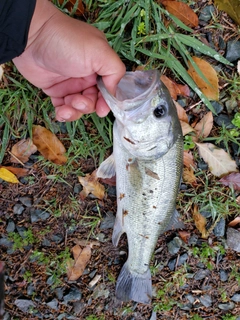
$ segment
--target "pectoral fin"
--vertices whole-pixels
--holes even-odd
[[[180,216],[177,210],[175,208],[175,211],[165,231],[167,231],[177,229],[184,229],[185,227],[184,223],[181,221]]]
[[[104,179],[108,179],[114,176],[115,176],[116,172],[115,167],[115,161],[112,153],[107,159],[103,161],[97,170],[97,177],[100,178]]]

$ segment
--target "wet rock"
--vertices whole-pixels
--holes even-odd
[[[15,223],[13,221],[9,221],[7,225],[6,230],[9,234],[9,232],[14,232],[15,228]]]
[[[171,259],[169,260],[168,265],[168,266],[171,271],[175,270],[175,268],[185,263],[188,258],[188,254],[186,253],[185,253],[181,255],[180,256],[178,260],[178,261],[177,263],[177,258]]]
[[[179,252],[180,249],[182,245],[182,241],[179,237],[175,237],[174,239],[167,244],[168,250],[171,255],[173,255]]]
[[[58,299],[58,300],[62,300],[63,296],[64,290],[63,288],[56,288],[55,291],[56,295]]]
[[[216,101],[211,101],[211,103],[216,113],[219,114],[223,111],[224,107],[222,104]]]
[[[7,312],[5,312],[3,316],[2,320],[11,320],[11,317],[9,313]]]
[[[196,244],[198,240],[198,236],[194,234],[189,238],[188,243],[190,245],[196,245]]]
[[[180,309],[187,311],[190,311],[192,308],[192,304],[191,303],[188,303],[180,305]]]
[[[33,203],[32,198],[28,196],[22,196],[24,197],[20,197],[19,200],[23,205],[27,207],[31,207]]]
[[[227,111],[229,114],[233,112],[235,109],[236,108],[238,107],[238,101],[235,99],[229,99],[231,100],[227,100],[225,103],[225,104]]]
[[[48,219],[50,215],[47,211],[43,211],[38,209],[31,209],[30,212],[31,217],[31,221],[32,223],[42,220],[46,220]]]
[[[89,272],[89,276],[91,279],[94,278],[95,274],[96,276],[97,270],[96,268],[95,270],[93,270],[90,274]]]
[[[157,313],[154,311],[153,310],[151,316],[149,320],[157,320]]]
[[[106,241],[105,236],[106,235],[102,233],[98,233],[96,236],[96,239],[101,242],[105,242]]]
[[[207,22],[211,19],[213,14],[215,10],[213,5],[209,5],[205,7],[201,10],[200,16],[199,14],[199,20]]]
[[[188,294],[184,297],[192,304],[193,304],[195,299],[193,295],[189,294]]]
[[[21,204],[18,204],[14,205],[13,209],[13,213],[16,214],[21,215],[24,210],[25,209],[23,205]]]
[[[30,296],[32,296],[35,291],[35,288],[33,284],[29,284],[27,288],[27,294]]]
[[[84,309],[85,305],[85,304],[79,301],[77,301],[73,303],[74,313],[77,314],[78,314]]]
[[[10,241],[7,237],[4,237],[0,238],[0,246],[6,247],[7,248],[11,248],[12,246],[12,241]]]
[[[228,273],[224,270],[220,270],[220,279],[223,283],[224,282],[228,280]]]
[[[44,238],[42,242],[42,246],[51,247],[51,243],[48,239]]]
[[[215,236],[219,237],[223,237],[225,233],[226,222],[225,219],[221,218],[220,220],[215,227],[213,231],[215,235]]]
[[[74,189],[73,190],[74,194],[77,194],[81,192],[82,190],[83,189],[81,184],[78,183],[74,185]]]
[[[228,228],[227,231],[227,245],[232,249],[237,252],[240,252],[240,233],[239,231],[232,228]]]
[[[232,301],[236,302],[240,302],[240,293],[235,293],[237,294],[234,294],[231,298]]]
[[[227,311],[234,309],[235,305],[233,302],[228,302],[230,303],[224,303],[218,304],[218,308],[222,310]]]
[[[22,299],[16,299],[14,303],[22,312],[27,313],[28,313],[30,307],[31,308],[35,308],[36,306],[34,302],[30,300]]]
[[[63,298],[65,303],[67,303],[71,301],[75,301],[80,300],[82,295],[81,291],[77,288],[74,287],[70,289],[69,293],[64,296]]]
[[[53,299],[53,300],[47,303],[47,307],[48,305],[51,309],[55,310],[58,310],[58,300],[57,299]]]
[[[196,280],[200,280],[204,279],[210,275],[210,271],[206,269],[201,270],[203,269],[200,270],[195,274],[194,279]]]
[[[228,41],[227,43],[226,56],[225,56],[227,60],[229,60],[231,62],[238,61],[236,60],[240,59],[240,41],[231,40],[233,41]]]
[[[26,237],[25,232],[28,230],[24,227],[22,226],[17,226],[16,228],[19,234],[22,238],[25,238]]]
[[[212,301],[211,296],[210,296],[206,294],[207,295],[200,296],[200,297],[199,299],[202,304],[206,307],[210,307],[212,305]]]
[[[64,238],[63,235],[59,234],[55,234],[54,236],[53,234],[51,238],[52,240],[53,241],[56,243],[59,243],[63,241]]]
[[[199,160],[197,164],[198,168],[202,170],[207,170],[208,168],[208,164],[202,160]]]
[[[214,117],[214,122],[215,122],[220,126],[222,127],[224,125],[227,129],[231,129],[235,127],[234,126],[231,121],[232,121],[232,117],[227,116],[229,115],[223,114],[218,115],[220,116]]]
[[[201,211],[201,215],[205,217],[205,218],[209,218],[213,216],[212,215],[211,211]]]
[[[107,289],[106,288],[104,284],[102,283],[103,284],[99,284],[95,289],[93,293],[93,299],[96,299],[100,297],[104,297],[105,299],[108,298],[108,297],[110,293],[111,292]]]
[[[101,221],[100,228],[101,230],[112,229],[114,225],[115,219],[115,214],[114,216],[113,212],[109,211],[106,214],[105,218],[104,216],[102,223]]]

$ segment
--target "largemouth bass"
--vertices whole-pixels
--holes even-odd
[[[116,118],[113,129],[113,154],[101,164],[97,172],[98,177],[109,178],[116,174],[117,202],[117,212],[112,239],[113,243],[116,247],[120,237],[123,233],[127,233],[128,247],[128,258],[121,271],[116,284],[116,297],[123,301],[133,300],[137,302],[150,303],[152,295],[152,285],[150,269],[150,261],[159,236],[169,229],[176,227],[183,227],[183,223],[179,221],[175,206],[182,172],[183,154],[183,142],[182,133],[175,106],[166,87],[160,80],[159,72],[155,70],[128,72],[119,83],[115,97],[110,94],[105,87],[102,79],[98,77],[98,86],[101,93]]]

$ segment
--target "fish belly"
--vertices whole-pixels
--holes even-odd
[[[133,300],[138,302],[147,303],[151,302],[152,291],[151,276],[149,266],[159,235],[163,233],[169,225],[171,219],[174,213],[177,195],[181,176],[182,160],[182,142],[181,137],[163,157],[152,161],[143,161],[140,159],[134,159],[122,146],[115,131],[114,138],[114,154],[116,169],[117,188],[118,206],[116,220],[113,233],[113,244],[117,245],[119,239],[122,233],[126,232],[128,241],[128,258],[120,273],[116,287],[116,296],[123,301]]]

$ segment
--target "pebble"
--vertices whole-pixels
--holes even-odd
[[[55,299],[51,300],[51,301],[47,303],[47,307],[48,305],[51,309],[55,310],[58,310],[58,300],[56,299]]]
[[[32,208],[30,211],[31,218],[31,222],[33,223],[41,220],[47,220],[49,218],[50,214],[46,211],[41,210]]]
[[[195,300],[194,296],[190,294],[188,294],[184,297],[192,304],[193,304]]]
[[[238,293],[237,293],[233,295],[231,299],[232,301],[236,302],[240,302],[240,294]]]
[[[238,101],[234,99],[230,99],[226,101],[225,104],[227,111],[229,114],[233,112],[235,109],[236,108],[238,107]]]
[[[64,292],[64,289],[62,288],[56,288],[55,291],[56,295],[58,299],[58,300],[62,300]]]
[[[222,127],[224,125],[227,129],[231,129],[235,127],[234,126],[231,121],[233,120],[227,115],[225,114],[221,114],[218,116],[214,117],[214,122],[215,122],[220,126]]]
[[[13,213],[16,214],[21,215],[25,208],[24,207],[22,204],[17,204],[15,205],[14,205],[13,209]]]
[[[226,54],[225,58],[231,62],[238,61],[236,60],[240,59],[240,41],[231,40],[233,41],[227,41],[227,47]]]
[[[218,304],[218,308],[222,310],[227,311],[234,309],[235,305],[233,302],[228,302],[230,303],[224,303]]]
[[[212,301],[211,296],[210,296],[206,294],[207,295],[200,296],[199,299],[202,304],[206,307],[210,307],[212,305]]]
[[[224,218],[221,218],[220,220],[215,227],[213,231],[215,235],[215,236],[219,237],[223,237],[225,234],[226,222]]]
[[[157,320],[157,313],[154,311],[152,311],[151,318],[150,316],[149,320]]]
[[[177,254],[179,251],[182,245],[182,241],[179,237],[175,237],[173,240],[168,243],[167,244],[168,250],[171,255]]]
[[[196,245],[198,240],[198,236],[194,234],[189,238],[188,243],[190,245]]]
[[[115,214],[114,216],[113,212],[109,211],[106,214],[105,218],[104,216],[102,223],[101,221],[100,228],[101,230],[112,229],[114,225],[115,219]]]
[[[64,238],[63,235],[59,234],[55,234],[54,236],[53,234],[51,238],[52,240],[53,241],[56,243],[59,243],[63,241]]]
[[[9,234],[9,232],[14,232],[15,228],[15,223],[13,221],[9,221],[7,225],[6,230]]]
[[[213,5],[209,5],[205,7],[201,10],[201,12],[199,16],[199,20],[207,22],[212,18],[212,14],[213,14],[215,10]]]
[[[203,269],[199,270],[199,272],[198,270],[194,277],[195,280],[200,280],[204,279],[210,275],[210,271],[206,269],[201,270]]]
[[[73,190],[74,194],[79,194],[83,188],[82,189],[82,185],[77,183],[77,184],[74,185],[74,189]]]
[[[228,273],[224,270],[220,270],[220,279],[223,283],[224,282],[228,280]]]
[[[30,283],[27,288],[27,293],[29,296],[33,295],[34,291],[35,293],[35,288],[33,284],[31,283]]]
[[[34,302],[30,300],[22,299],[16,299],[14,302],[14,303],[22,312],[27,313],[28,313],[29,308],[32,307],[30,308],[35,308],[36,306]]]
[[[7,248],[11,248],[12,246],[12,241],[10,241],[7,237],[4,237],[0,238],[0,246],[3,246]]]
[[[188,254],[186,253],[183,254],[179,256],[181,257],[179,257],[177,265],[176,266],[177,258],[171,259],[170,260],[169,259],[168,266],[171,271],[175,270],[175,268],[183,264],[187,261],[188,257]]]
[[[108,297],[110,293],[109,289],[106,289],[105,285],[102,283],[98,285],[95,289],[92,296],[94,300],[95,299],[100,298],[100,297],[104,297],[105,299],[108,298]]]
[[[27,196],[22,196],[24,197],[20,197],[19,200],[23,205],[27,207],[31,207],[33,203],[33,201],[31,197]]]
[[[83,309],[85,306],[85,304],[79,301],[77,301],[73,303],[73,307],[74,311],[75,314],[79,314]]]
[[[216,101],[211,101],[211,103],[213,107],[213,108],[217,114],[219,114],[223,111],[224,107],[223,104],[220,103]]]
[[[187,311],[190,311],[192,308],[192,304],[191,303],[188,303],[180,305],[180,309]]]
[[[199,160],[197,164],[198,168],[202,170],[207,170],[208,168],[208,164],[202,160]]]
[[[71,301],[76,301],[81,299],[82,295],[81,291],[78,289],[74,287],[70,289],[69,293],[64,296],[63,298],[65,303],[67,303]]]
[[[16,228],[19,234],[22,238],[23,238],[27,237],[25,235],[25,232],[28,230],[23,226],[17,226]]]
[[[228,228],[227,231],[227,245],[232,249],[237,252],[240,252],[240,233],[239,231],[232,228]]]

